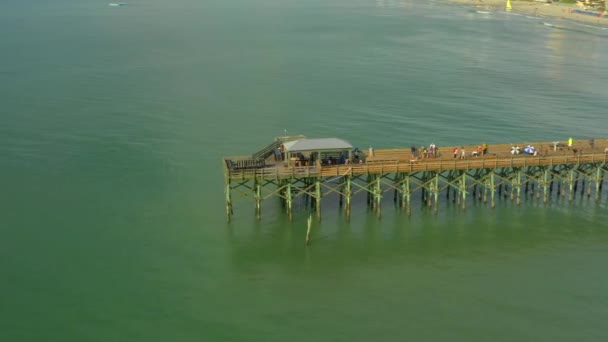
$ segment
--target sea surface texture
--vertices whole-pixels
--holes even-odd
[[[339,137],[362,149],[418,146],[493,143],[608,138],[608,29],[501,12],[479,13],[472,8],[435,1],[391,0],[131,0],[119,7],[98,0],[5,0],[0,11],[0,269],[0,341],[266,341],[608,341],[608,187],[604,187],[600,203],[579,194],[572,203],[554,196],[547,205],[528,196],[519,208],[508,199],[500,199],[495,209],[470,199],[465,211],[443,197],[436,215],[415,199],[411,217],[393,207],[392,196],[386,196],[380,221],[366,209],[365,196],[354,197],[351,222],[345,220],[334,197],[324,200],[322,222],[313,224],[311,246],[304,246],[309,209],[297,202],[293,222],[289,222],[276,197],[262,202],[262,220],[255,220],[253,199],[236,197],[232,223],[226,223],[221,156],[253,153],[284,133],[315,137]]]

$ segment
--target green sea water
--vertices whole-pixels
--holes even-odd
[[[495,12],[486,14],[438,1],[388,0],[173,0],[133,0],[117,8],[97,0],[6,0],[0,12],[0,312],[0,341],[606,341],[608,337],[608,195],[605,187],[599,203],[579,195],[572,203],[554,196],[548,205],[528,197],[520,207],[501,199],[495,209],[470,200],[466,212],[444,199],[436,216],[415,201],[411,218],[392,208],[392,195],[385,198],[381,221],[366,211],[364,196],[355,198],[351,222],[345,222],[334,199],[323,202],[323,221],[313,225],[311,246],[304,248],[307,208],[297,203],[294,221],[289,223],[276,199],[263,202],[262,221],[255,221],[252,198],[236,200],[233,222],[226,223],[221,156],[253,153],[284,132],[312,137],[341,137],[360,147],[392,148],[433,143],[445,145],[575,139],[608,138],[608,30],[555,20]]]

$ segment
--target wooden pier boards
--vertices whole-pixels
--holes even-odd
[[[599,201],[608,166],[608,155],[604,150],[608,144],[608,140],[594,139],[595,147],[577,146],[557,148],[551,147],[535,155],[511,154],[510,145],[489,145],[489,154],[463,159],[453,158],[452,147],[440,148],[435,158],[411,160],[410,149],[375,150],[373,158],[353,149],[348,143],[338,139],[320,139],[303,144],[291,139],[288,147],[296,146],[289,155],[289,160],[278,158],[271,148],[265,148],[266,152],[243,157],[227,157],[222,160],[225,180],[226,213],[229,220],[233,214],[235,196],[253,198],[256,218],[261,219],[262,207],[265,200],[274,197],[279,199],[290,220],[297,200],[315,212],[316,219],[321,220],[322,200],[336,195],[346,217],[350,217],[352,210],[352,201],[365,194],[369,208],[379,219],[382,215],[382,205],[385,194],[392,192],[394,205],[410,215],[414,194],[420,194],[420,203],[437,213],[441,205],[440,200],[442,193],[464,210],[470,200],[488,203],[491,208],[495,207],[497,198],[506,197],[520,205],[524,197],[538,199],[547,204],[555,188],[557,195],[572,201],[580,188],[580,196],[593,197]],[[518,145],[554,146],[547,142]],[[298,150],[297,146],[311,147],[318,150]],[[338,142],[334,145],[318,145],[323,142]],[[282,143],[278,140],[274,146],[278,147]]]

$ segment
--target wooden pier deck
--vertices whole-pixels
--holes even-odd
[[[411,214],[412,196],[415,191],[421,192],[421,203],[437,211],[439,194],[443,193],[464,208],[471,198],[491,203],[491,207],[495,207],[495,198],[510,196],[519,206],[522,197],[531,193],[546,203],[553,192],[572,201],[577,194],[591,196],[593,184],[596,201],[600,199],[603,184],[608,173],[608,139],[595,139],[593,144],[588,140],[575,140],[570,148],[566,141],[550,141],[497,144],[489,144],[486,155],[473,156],[472,152],[478,150],[478,145],[466,145],[438,147],[435,157],[412,158],[411,148],[379,149],[368,155],[362,153],[358,162],[335,164],[321,164],[318,160],[308,166],[297,166],[293,163],[281,160],[275,161],[273,150],[278,146],[276,142],[256,154],[242,157],[224,157],[223,164],[225,181],[226,211],[229,221],[233,211],[233,192],[254,199],[256,216],[261,218],[261,202],[271,197],[280,198],[287,213],[291,218],[294,199],[301,198],[314,209],[319,220],[321,216],[321,200],[330,194],[338,195],[340,206],[344,206],[345,216],[350,217],[351,199],[360,192],[366,194],[368,206],[379,216],[383,195],[393,191],[393,199],[397,205]],[[534,146],[538,154],[511,154],[512,146],[519,146],[522,152],[527,145]],[[459,152],[455,158],[452,150],[456,147]],[[466,151],[465,158],[461,158],[462,147]]]
[[[588,140],[575,141],[572,147],[568,148],[567,141],[560,141],[558,147],[554,148],[554,142],[531,142],[488,145],[488,153],[482,156],[474,157],[470,154],[477,149],[478,145],[470,145],[439,147],[436,158],[424,158],[412,160],[410,148],[383,149],[374,150],[374,156],[367,156],[365,162],[337,165],[291,167],[280,161],[276,163],[272,156],[267,158],[263,167],[243,168],[231,171],[224,162],[224,171],[227,178],[235,180],[257,179],[281,179],[293,177],[321,177],[386,173],[430,171],[440,172],[452,170],[462,170],[484,168],[513,167],[542,166],[603,162],[607,161],[608,155],[605,151],[608,146],[608,139],[595,139],[593,149],[589,144]],[[510,153],[512,146],[518,146],[522,148],[528,145],[535,146],[539,152],[537,156],[521,154],[515,155]],[[465,147],[466,159],[460,159],[460,153],[454,159],[453,152],[454,147],[459,148]],[[223,160],[240,159],[246,159],[250,156],[242,157],[227,157]]]

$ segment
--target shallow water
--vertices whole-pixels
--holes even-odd
[[[368,0],[292,1],[129,1],[126,6],[112,7],[103,1],[8,1],[0,15],[0,92],[3,104],[0,114],[1,219],[0,260],[2,301],[0,339],[10,341],[233,340],[237,341],[476,340],[606,340],[608,235],[605,187],[601,203],[579,197],[572,203],[554,197],[548,205],[528,197],[521,207],[502,199],[494,210],[471,201],[465,212],[444,199],[436,216],[417,203],[410,218],[395,208],[387,195],[381,221],[367,212],[363,197],[355,199],[351,223],[345,222],[334,199],[324,202],[322,223],[314,225],[312,246],[304,248],[307,210],[301,203],[291,224],[275,199],[263,202],[263,220],[256,222],[250,197],[236,202],[233,223],[225,223],[220,156],[252,153],[285,132],[316,137],[338,136],[360,147],[390,148],[433,143],[444,145],[605,137],[606,128],[607,36],[601,31],[560,29],[524,16],[473,13],[469,8],[430,2]]]

